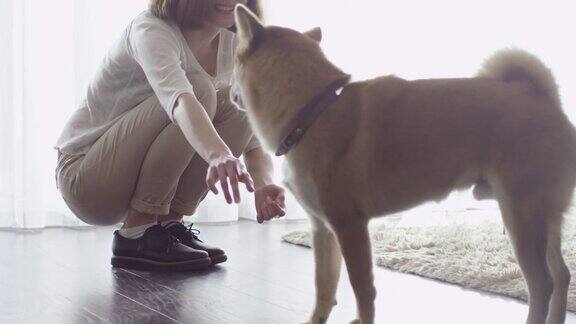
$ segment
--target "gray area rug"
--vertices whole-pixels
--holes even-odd
[[[527,300],[526,286],[507,237],[500,222],[483,222],[475,224],[462,224],[428,227],[390,227],[382,226],[371,231],[376,265],[402,272],[414,274],[484,291]],[[576,241],[573,228],[565,229],[563,247],[565,260],[571,270],[573,279],[570,286],[568,300],[568,309],[576,313]],[[310,247],[311,236],[309,231],[296,231],[284,235],[281,239],[290,243]]]

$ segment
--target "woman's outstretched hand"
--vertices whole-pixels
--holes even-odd
[[[285,215],[285,192],[283,188],[273,184],[271,184],[258,189],[255,193],[255,205],[257,212],[257,220],[259,224],[277,217],[281,217]]]
[[[220,156],[211,160],[210,159],[206,181],[208,188],[215,194],[219,194],[215,183],[219,182],[227,203],[231,204],[234,200],[235,204],[240,202],[239,184],[243,182],[249,192],[255,192],[253,181],[245,166],[242,161],[230,154]],[[233,200],[230,192],[230,186],[232,190]]]

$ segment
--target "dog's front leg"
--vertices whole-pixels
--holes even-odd
[[[309,323],[314,324],[325,323],[333,307],[337,303],[335,298],[340,274],[341,264],[341,256],[335,236],[331,230],[325,224],[323,220],[312,217],[313,235],[313,244],[315,263],[316,303]]]
[[[376,290],[374,286],[374,281],[372,265],[371,244],[369,236],[367,221],[361,220],[355,220],[355,223],[348,223],[340,227],[334,227],[348,271],[349,278],[355,294],[357,304],[358,318],[351,323],[374,324],[375,308],[374,303],[376,296]]]

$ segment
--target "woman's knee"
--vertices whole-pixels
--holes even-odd
[[[253,136],[253,133],[247,116],[245,112],[240,110],[235,107],[231,107],[227,104],[218,107],[218,110],[216,118],[214,122],[216,129],[222,139],[233,152],[235,156],[239,156],[249,143]]]
[[[156,125],[160,128],[170,123],[170,119],[168,115],[162,106],[158,98],[154,95],[148,98],[128,113],[134,116],[129,117],[128,115],[124,116],[127,118],[121,118],[121,120],[130,120],[134,123],[144,123],[150,125]]]

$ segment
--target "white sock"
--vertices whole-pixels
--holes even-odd
[[[142,237],[142,236],[147,229],[155,225],[157,225],[157,222],[153,222],[153,223],[141,225],[139,226],[127,228],[123,227],[119,230],[119,233],[122,237],[130,239],[134,239]]]
[[[168,228],[174,225],[179,224],[183,224],[183,222],[182,221],[172,220],[167,220],[169,221],[165,221],[161,222],[161,225],[166,228]],[[166,226],[169,225],[171,226]]]

